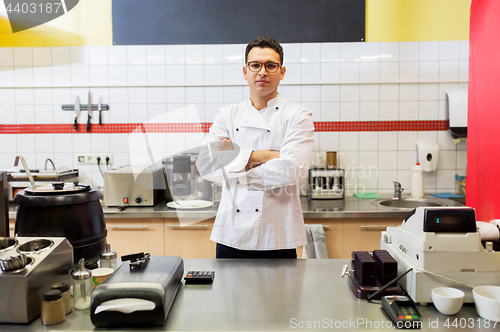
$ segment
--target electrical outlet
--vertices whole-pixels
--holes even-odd
[[[105,165],[107,164],[111,165],[114,163],[113,154],[82,154],[77,156],[77,164],[80,165],[97,165],[98,163],[98,158],[100,158],[100,163],[101,165]],[[109,158],[108,162],[106,162],[106,158]]]

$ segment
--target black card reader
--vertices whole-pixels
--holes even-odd
[[[422,322],[420,314],[417,309],[415,303],[407,296],[394,295],[382,297],[381,302],[382,307],[387,314],[397,327],[398,328],[420,329],[422,326]]]

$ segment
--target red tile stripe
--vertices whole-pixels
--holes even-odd
[[[447,129],[447,121],[443,120],[437,121],[366,121],[338,122],[314,122],[315,132],[331,132],[388,131],[442,131]],[[191,133],[208,132],[212,123],[147,123],[143,124],[137,123],[131,123],[129,124],[92,124],[91,128],[89,133],[105,133],[109,134],[138,132],[145,131],[149,133]],[[57,134],[86,133],[86,124],[78,124],[77,131],[73,130],[73,124],[0,124],[0,134]]]
[[[106,133],[110,134],[121,133],[128,133],[145,131],[149,133],[160,133],[164,132],[173,133],[184,133],[207,132],[210,127],[211,123],[179,123],[159,124],[161,123],[149,124],[131,123],[129,124],[106,124],[100,125],[96,124],[92,124],[89,133]],[[8,124],[1,125],[0,123],[0,134],[57,134],[86,133],[86,124],[78,124],[76,132],[73,128],[73,125],[69,124],[20,124],[16,125]]]
[[[438,131],[447,129],[447,120],[442,120],[436,121],[430,120],[428,121],[368,121],[334,122],[315,122],[314,124],[316,132],[333,132],[368,131]]]

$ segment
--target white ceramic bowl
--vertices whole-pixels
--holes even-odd
[[[479,316],[485,319],[492,320],[500,320],[500,286],[480,286],[473,288],[473,297],[475,302],[476,310]]]
[[[465,294],[464,292],[458,289],[449,287],[439,287],[432,289],[431,294],[434,305],[439,312],[445,315],[454,315],[459,312],[462,307]]]

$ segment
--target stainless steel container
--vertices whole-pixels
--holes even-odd
[[[27,323],[40,314],[43,293],[49,291],[52,285],[59,282],[70,283],[70,273],[73,266],[73,249],[68,239],[61,237],[46,237],[42,238],[24,237],[16,238],[0,238],[0,258],[5,259],[23,254],[27,256],[27,265],[12,271],[0,271],[0,323]]]
[[[173,199],[178,200],[206,200],[211,201],[213,196],[213,190],[211,182],[203,179],[200,175],[196,167],[197,153],[183,153],[169,158],[163,159],[163,163],[169,186]]]

